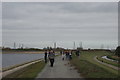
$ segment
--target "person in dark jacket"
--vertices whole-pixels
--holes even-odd
[[[44,54],[46,55],[44,55],[45,63],[47,63],[47,54],[48,56],[47,49]]]
[[[79,56],[80,51],[78,49],[76,52],[76,56]]]
[[[49,57],[50,62],[50,66],[53,67],[55,55],[54,51],[51,50],[49,53],[48,57]]]

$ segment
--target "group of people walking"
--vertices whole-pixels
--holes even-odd
[[[71,60],[72,58],[72,51],[61,51],[62,59],[62,60],[66,59],[67,60]]]
[[[46,64],[49,58],[50,64],[50,66],[53,67],[55,55],[55,52],[53,50],[47,51],[46,49],[44,58],[45,60],[45,62]],[[71,60],[72,58],[73,51],[69,50],[71,51],[60,51],[60,53],[62,56],[62,60],[66,60],[64,59],[68,60]],[[79,56],[80,51],[78,50],[74,52],[76,55],[77,56]]]

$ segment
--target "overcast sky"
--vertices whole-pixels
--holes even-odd
[[[13,2],[9,3],[2,3],[3,25],[3,29],[2,27],[3,33],[3,46],[6,46],[13,47],[13,43],[16,42],[18,48],[18,44],[24,44],[25,47],[35,47],[42,48],[48,46],[53,46],[53,42],[57,42],[57,46],[67,48],[73,48],[73,43],[75,40],[76,44],[76,47],[79,46],[79,43],[82,42],[84,48],[100,48],[102,43],[103,45],[104,43],[104,47],[115,48],[118,44],[118,10],[117,12],[118,8],[117,2],[76,2],[53,2],[47,3],[41,2],[37,3],[31,2],[32,3],[26,2],[18,2],[14,3]]]

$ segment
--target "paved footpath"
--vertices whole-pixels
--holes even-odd
[[[75,67],[70,66],[69,61],[65,60],[63,61],[61,57],[62,56],[59,56],[55,58],[55,62],[53,67],[50,67],[50,63],[48,62],[45,67],[42,71],[42,72],[38,74],[37,78],[83,78],[79,76],[81,75],[77,72],[78,71],[73,68]]]

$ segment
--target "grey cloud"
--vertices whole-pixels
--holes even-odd
[[[115,45],[116,46],[118,32],[117,31],[118,26],[117,25],[117,16],[118,18],[117,11],[117,3],[95,3],[91,3],[87,2],[89,3],[3,3],[2,7],[3,9],[3,45],[10,46],[13,42],[22,43],[29,45],[32,47],[37,46],[41,48],[43,47],[41,46],[47,46],[47,44],[51,45],[52,43],[56,41],[60,45],[67,46],[65,47],[71,48],[71,42],[76,41],[76,42],[83,41],[83,42],[87,40],[86,45],[92,42],[95,42],[93,46],[95,47],[96,46],[102,44],[100,43],[104,43],[108,45],[110,43],[105,43],[105,41],[110,41],[111,43],[114,42],[113,49]],[[44,42],[40,45],[36,45],[41,41]],[[99,43],[95,41],[100,41]],[[31,45],[29,44],[27,43],[31,43]],[[64,43],[62,44],[59,43]]]

